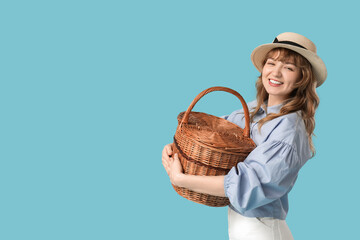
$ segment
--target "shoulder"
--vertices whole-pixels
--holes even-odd
[[[244,116],[244,109],[239,109],[234,111],[229,115],[225,117],[225,119],[238,125],[243,128],[244,128],[245,123]],[[249,102],[248,101],[247,106],[249,110],[250,111],[257,106],[257,101],[255,100],[253,101]]]
[[[288,114],[278,117],[277,122],[278,122],[277,127],[275,127],[276,130],[288,133],[292,133],[291,135],[299,134],[302,133],[306,133],[305,126],[304,122],[301,116],[301,112],[295,112]]]
[[[306,133],[305,128],[304,121],[303,121],[299,112],[292,112],[294,113],[287,114],[276,118],[267,122],[263,125],[264,131],[265,129],[268,131],[269,137],[271,134],[272,139],[275,139],[288,142],[291,138],[295,137],[295,135]]]
[[[267,139],[271,141],[283,142],[285,144],[289,145],[295,149],[298,153],[307,155],[311,152],[308,140],[308,134],[307,134],[304,122],[301,116],[301,112],[292,112],[294,113],[287,114],[274,119],[264,124],[262,131],[265,130],[264,134],[267,135]]]
[[[239,109],[234,111],[228,116],[228,120],[232,118],[234,118],[239,115],[244,115],[244,109],[242,108],[243,109]],[[257,106],[257,101],[255,100],[250,102],[249,103],[248,101],[247,106],[249,110],[250,111]]]

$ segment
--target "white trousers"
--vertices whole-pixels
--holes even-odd
[[[277,219],[271,218],[251,218],[240,215],[229,207],[228,214],[229,239],[232,240],[293,240],[293,237],[291,233],[289,228],[284,220]]]

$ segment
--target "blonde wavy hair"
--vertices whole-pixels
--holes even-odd
[[[291,113],[299,111],[301,112],[301,116],[305,124],[305,127],[308,135],[308,139],[313,157],[315,154],[315,149],[313,143],[312,138],[315,127],[315,112],[319,104],[319,98],[316,92],[316,80],[312,70],[311,64],[303,57],[299,54],[291,50],[283,48],[276,48],[268,52],[264,60],[263,67],[269,57],[273,58],[280,61],[286,62],[290,61],[300,68],[301,73],[301,77],[299,81],[295,83],[295,89],[289,96],[280,110],[278,114],[271,113],[259,121],[259,130],[267,122],[278,117]],[[254,116],[259,110],[261,106],[265,104],[268,98],[268,94],[265,89],[262,82],[262,73],[256,82],[257,96],[257,105],[254,110],[250,112],[250,120],[253,121]]]

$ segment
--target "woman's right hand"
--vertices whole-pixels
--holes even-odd
[[[168,175],[169,175],[170,167],[171,157],[173,154],[172,143],[165,145],[162,152],[162,163]]]
[[[181,164],[177,153],[173,155],[173,147],[172,143],[165,146],[162,153],[162,163],[169,177],[171,183],[176,186],[180,186],[181,182],[180,181],[182,177],[184,174],[183,168]]]

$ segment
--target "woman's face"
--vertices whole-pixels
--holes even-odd
[[[301,72],[299,68],[291,61],[284,62],[279,60],[275,60],[277,57],[271,57],[267,59],[267,60],[263,68],[262,73],[262,82],[266,90],[269,95],[268,102],[268,106],[276,105],[281,103],[288,98],[290,94],[295,88],[295,83],[300,80],[301,76]]]

